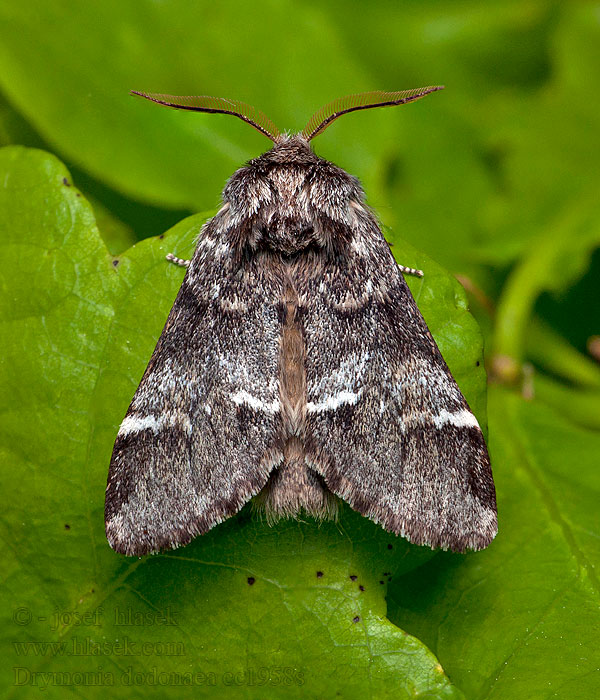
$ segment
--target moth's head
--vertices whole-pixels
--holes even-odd
[[[311,245],[322,249],[327,243],[328,237],[326,233],[334,220],[346,211],[351,201],[361,202],[363,197],[358,180],[331,163],[318,158],[311,149],[311,140],[342,115],[354,111],[377,107],[399,105],[414,101],[443,88],[443,86],[434,86],[398,92],[371,92],[348,96],[327,104],[313,115],[300,133],[290,135],[280,131],[268,117],[258,110],[241,102],[206,96],[188,97],[136,92],[132,93],[168,107],[201,112],[230,114],[243,120],[273,141],[272,148],[237,171],[229,180],[222,196],[228,207],[228,216],[237,221],[246,220],[247,242],[253,249],[263,246],[290,256]]]
[[[313,138],[324,131],[331,123],[342,115],[354,111],[386,106],[395,106],[418,100],[433,92],[441,90],[445,86],[431,86],[397,92],[385,92],[379,91],[356,94],[341,98],[327,104],[315,113],[301,132],[293,136],[281,132],[265,114],[251,106],[235,100],[205,96],[178,96],[132,91],[132,93],[162,105],[178,109],[201,112],[229,114],[238,117],[272,140],[275,145],[274,152],[281,146],[283,153],[292,147],[290,143],[295,144],[299,147],[302,142],[308,145]]]
[[[281,133],[274,142],[272,148],[258,158],[250,162],[260,162],[266,164],[279,165],[310,165],[319,160],[311,148],[310,143],[302,133],[293,134],[285,133]]]

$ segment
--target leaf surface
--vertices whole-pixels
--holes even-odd
[[[103,502],[108,464],[117,430],[171,307],[185,271],[164,261],[167,251],[189,258],[205,215],[190,216],[163,236],[141,242],[120,257],[110,256],[96,226],[92,211],[60,161],[41,151],[8,146],[0,152],[0,231],[12,264],[3,267],[0,319],[5,345],[0,371],[1,405],[7,406],[2,420],[3,488],[8,504],[1,521],[6,566],[4,635],[13,645],[11,656],[12,683],[47,682],[49,695],[58,691],[54,674],[101,671],[110,675],[115,697],[147,697],[167,672],[212,674],[195,684],[209,686],[213,680],[232,697],[261,696],[253,687],[268,683],[274,697],[332,697],[336,691],[347,697],[461,697],[425,646],[386,620],[385,591],[390,580],[428,560],[434,553],[392,536],[346,507],[338,523],[285,522],[271,528],[252,515],[250,507],[181,550],[131,561],[109,549],[103,530]],[[398,242],[394,250],[404,264],[425,269],[425,278],[409,284],[462,388],[484,423],[485,378],[481,363],[481,337],[457,282],[421,254]],[[50,653],[34,652],[27,642],[61,643]],[[22,626],[9,616],[28,610],[32,620]],[[100,649],[75,655],[77,649]]]

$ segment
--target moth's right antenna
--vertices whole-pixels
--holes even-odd
[[[234,115],[252,126],[275,143],[280,136],[280,131],[269,118],[260,111],[251,106],[239,101],[207,96],[179,96],[131,91],[132,95],[137,95],[162,105],[178,109],[210,113],[220,113]]]
[[[344,114],[354,111],[377,107],[394,106],[418,100],[432,92],[441,90],[445,86],[431,86],[398,92],[385,92],[381,91],[362,93],[340,98],[324,106],[313,115],[302,132],[302,136],[309,141],[320,133],[336,119]]]

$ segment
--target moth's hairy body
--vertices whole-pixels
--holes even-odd
[[[107,489],[106,516],[108,540],[115,549],[131,555],[184,544],[236,512],[253,497],[271,520],[307,513],[321,519],[334,515],[339,498],[387,529],[420,544],[462,550],[487,546],[496,532],[495,495],[486,447],[477,423],[440,354],[381,233],[357,179],[314,154],[303,136],[281,137],[272,149],[236,172],[224,188],[222,209],[202,229],[195,253],[164,330],[117,438]]]
[[[257,256],[267,277],[266,286],[276,291],[271,300],[276,305],[281,325],[278,380],[279,390],[278,434],[274,446],[282,460],[273,470],[266,485],[256,498],[255,504],[271,523],[282,517],[294,517],[303,512],[318,519],[334,517],[337,512],[337,499],[326,486],[321,475],[310,466],[306,448],[306,351],[301,315],[309,300],[305,295],[301,301],[299,294],[309,280],[320,279],[328,258],[340,244],[330,233],[332,220],[348,226],[354,213],[349,205],[362,206],[362,191],[357,180],[332,164],[317,157],[301,137],[292,137],[236,173],[230,180],[223,193],[224,206],[215,221],[214,232],[216,237],[229,239],[238,259]],[[240,221],[245,228],[246,240],[239,236]],[[227,312],[228,303],[221,306]]]
[[[272,473],[266,486],[256,499],[256,505],[264,510],[268,521],[272,523],[281,517],[295,517],[302,511],[318,519],[333,517],[337,510],[337,500],[326,487],[321,476],[308,466],[305,448],[306,432],[306,354],[301,322],[298,295],[294,285],[297,272],[295,265],[279,260],[285,280],[283,298],[280,305],[282,326],[279,374],[279,383],[281,414],[281,442],[283,458],[281,465]]]

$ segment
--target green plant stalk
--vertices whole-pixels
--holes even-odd
[[[527,357],[539,366],[554,374],[559,376],[583,387],[600,389],[600,368],[596,362],[578,351],[539,317],[533,317],[530,322],[528,334],[525,340]]]
[[[517,379],[524,356],[525,340],[534,304],[544,285],[548,269],[556,257],[561,241],[556,238],[544,241],[542,236],[538,236],[523,259],[510,274],[498,303],[492,345],[492,371],[499,378],[510,382]]]
[[[588,187],[584,192],[548,225],[535,236],[523,256],[510,275],[498,302],[492,347],[492,373],[502,381],[513,382],[518,379],[523,361],[535,303],[539,295],[545,291],[561,289],[571,281],[579,278],[588,265],[591,252],[598,244],[599,233],[595,215],[596,193]]]

